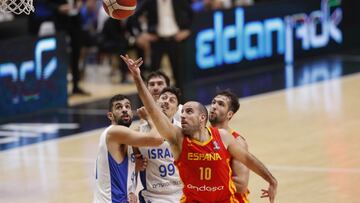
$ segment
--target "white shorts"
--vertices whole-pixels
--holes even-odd
[[[183,193],[182,194],[182,190],[181,190],[177,192],[166,194],[154,194],[144,190],[143,190],[139,192],[139,197],[140,203],[179,203]]]

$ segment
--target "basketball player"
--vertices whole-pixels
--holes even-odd
[[[162,72],[160,71],[153,71],[155,72],[151,72],[147,77],[146,81],[147,87],[150,93],[153,97],[155,101],[158,100],[159,97],[161,92],[165,87],[169,87],[170,85],[170,80],[168,76]]]
[[[221,128],[226,130],[233,135],[236,140],[236,142],[240,145],[246,150],[248,149],[247,143],[243,137],[229,126],[229,122],[240,106],[238,97],[234,93],[229,90],[223,90],[217,92],[211,103],[209,111],[209,120],[212,127]],[[247,198],[248,192],[249,170],[247,167],[240,162],[232,159],[231,166],[233,173],[233,178],[236,188],[235,198],[241,203],[248,203],[249,201]]]
[[[160,71],[154,71],[149,74],[146,80],[147,89],[148,89],[150,93],[153,97],[155,101],[157,101],[159,97],[160,92],[166,87],[169,87],[170,85],[170,80],[168,76],[162,72]],[[179,102],[178,110],[174,116],[174,117],[180,124],[180,117],[182,106],[180,103],[180,100],[178,100]]]
[[[158,203],[179,203],[181,198],[183,186],[180,179],[179,173],[174,164],[174,158],[171,152],[170,145],[166,140],[164,143],[156,147],[139,147],[142,157],[147,160],[147,165],[145,171],[140,172],[140,178],[144,188],[139,194],[139,198],[140,202],[147,203],[155,202]],[[173,118],[178,109],[180,94],[179,88],[169,87],[165,87],[161,92],[157,101],[157,103],[161,108],[163,112],[173,125],[181,126],[180,122]],[[140,131],[145,132],[150,131],[150,126],[147,124],[140,126]]]
[[[116,95],[109,101],[109,111],[106,116],[111,120],[111,124],[102,134],[100,138],[99,147],[96,163],[95,174],[95,182],[94,203],[121,202],[137,202],[137,198],[134,194],[136,188],[135,167],[135,158],[132,152],[132,146],[156,146],[162,144],[163,140],[155,130],[145,133],[138,132],[130,129],[129,126],[131,125],[133,116],[131,108],[131,102],[125,95]],[[143,109],[139,111],[145,111]]]
[[[230,159],[233,158],[240,161],[268,182],[269,186],[267,190],[263,189],[262,197],[269,197],[271,203],[273,203],[276,194],[277,184],[276,180],[265,166],[255,157],[238,144],[230,133],[223,129],[213,128],[206,128],[208,116],[206,108],[198,102],[191,101],[184,104],[181,116],[181,128],[172,124],[161,111],[147,89],[142,79],[139,67],[144,63],[141,58],[135,61],[126,56],[121,56],[127,65],[133,77],[138,90],[138,93],[154,124],[159,132],[170,144],[174,158],[180,174],[181,179],[184,184],[182,202],[238,202],[234,196],[236,189],[231,177],[232,173],[230,166]]]

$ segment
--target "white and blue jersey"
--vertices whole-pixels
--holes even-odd
[[[173,121],[174,125],[176,121],[176,125],[178,125],[180,128],[181,126],[181,112],[183,108],[183,105],[181,104],[178,105],[178,109],[177,111],[173,117],[173,118],[175,121],[174,123]]]
[[[128,194],[131,192],[135,192],[136,186],[135,160],[132,148],[131,146],[127,146],[127,153],[122,162],[119,164],[115,161],[109,152],[107,148],[106,142],[107,132],[111,127],[110,125],[102,134],[100,138],[98,155],[97,156],[95,171],[95,182],[94,203],[123,203],[128,202]]]
[[[140,172],[140,179],[144,188],[139,195],[140,202],[151,203],[151,202],[160,203],[179,203],[182,195],[182,191],[183,185],[180,179],[178,171],[174,164],[174,158],[170,149],[170,145],[166,140],[160,146],[154,147],[140,147],[139,149],[143,157],[148,158],[148,164],[145,171]],[[140,126],[140,132],[146,132],[150,130],[149,125],[145,124]],[[180,123],[174,119],[174,125],[180,126]]]

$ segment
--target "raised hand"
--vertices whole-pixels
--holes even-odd
[[[133,76],[140,76],[141,70],[140,72],[140,67],[143,63],[143,61],[141,57],[134,61],[135,60],[131,59],[127,54],[125,56],[121,55],[120,56],[122,59],[127,65],[130,72]]]
[[[148,120],[149,117],[147,112],[145,108],[146,107],[141,107],[137,109],[137,113],[140,118],[144,120]]]
[[[271,185],[271,183],[268,189],[269,190],[262,189],[262,193],[261,198],[264,198],[269,197],[270,203],[273,203],[275,198],[276,193],[277,185]]]

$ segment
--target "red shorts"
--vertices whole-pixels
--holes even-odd
[[[247,198],[247,197],[249,193],[249,191],[247,191],[247,193],[242,195],[241,193],[235,193],[235,197],[237,201],[238,199],[239,203],[250,203],[250,202]]]

